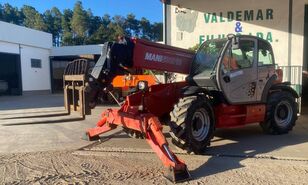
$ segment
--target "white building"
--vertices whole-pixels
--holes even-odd
[[[163,0],[164,4],[164,33],[165,43],[169,45],[185,48],[190,48],[207,40],[226,37],[228,33],[241,34],[249,34],[264,38],[272,44],[274,51],[276,62],[279,66],[285,66],[284,76],[293,83],[295,89],[299,92],[301,91],[302,78],[301,76],[302,68],[307,71],[308,59],[308,0],[211,0]]]
[[[0,21],[0,95],[17,95],[39,93],[61,92],[63,88],[62,85],[62,78],[64,69],[67,63],[77,58],[84,58],[96,61],[101,54],[103,45],[70,46],[54,48],[52,46],[52,34]]]
[[[0,94],[10,94],[17,95],[26,94],[30,92],[50,92],[50,71],[49,58],[52,45],[52,36],[51,34],[8,23],[0,21]]]

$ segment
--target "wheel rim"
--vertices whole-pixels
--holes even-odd
[[[284,127],[288,125],[291,122],[293,114],[292,108],[291,104],[287,101],[281,101],[281,102],[277,104],[275,111],[275,118],[274,116],[275,121],[279,126]]]
[[[192,128],[192,134],[195,140],[199,141],[203,141],[207,136],[209,132],[210,124],[210,119],[207,111],[203,108],[202,108],[198,110],[194,113],[192,120],[192,125],[191,130]]]

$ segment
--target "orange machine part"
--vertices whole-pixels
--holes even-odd
[[[136,84],[140,81],[147,81],[149,86],[156,84],[156,80],[154,76],[152,75],[119,75],[115,77],[112,82],[113,87],[117,88],[134,87],[138,85]]]

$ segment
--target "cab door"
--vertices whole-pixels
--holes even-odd
[[[256,91],[257,81],[257,52],[257,40],[253,38],[240,38],[239,43],[237,47],[233,47],[231,42],[227,47],[224,53],[220,59],[219,66],[217,70],[218,77],[217,79],[220,89],[223,93],[225,97],[230,104],[244,104],[249,103],[256,102],[257,95]]]
[[[258,51],[257,55],[258,59],[258,73],[257,92],[257,101],[262,101],[263,96],[264,96],[263,92],[267,92],[268,91],[263,91],[269,89],[277,78],[275,67],[274,57],[271,45],[267,42],[260,40],[258,42]]]

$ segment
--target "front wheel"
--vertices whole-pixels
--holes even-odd
[[[207,98],[203,96],[188,96],[190,97],[185,97],[179,100],[179,102],[175,105],[173,110],[170,114],[171,120],[169,125],[171,129],[170,135],[172,136],[172,140],[175,145],[190,152],[194,152],[196,154],[200,154],[204,152],[206,148],[210,145],[210,140],[212,139],[214,130],[214,116],[213,112],[212,107]]]
[[[295,102],[295,98],[293,97],[291,93],[283,91],[279,92],[276,92],[270,95],[268,99],[266,116],[264,121],[260,123],[260,125],[264,132],[270,134],[285,134],[292,130],[292,129],[295,125],[295,123],[297,119],[297,103]]]

